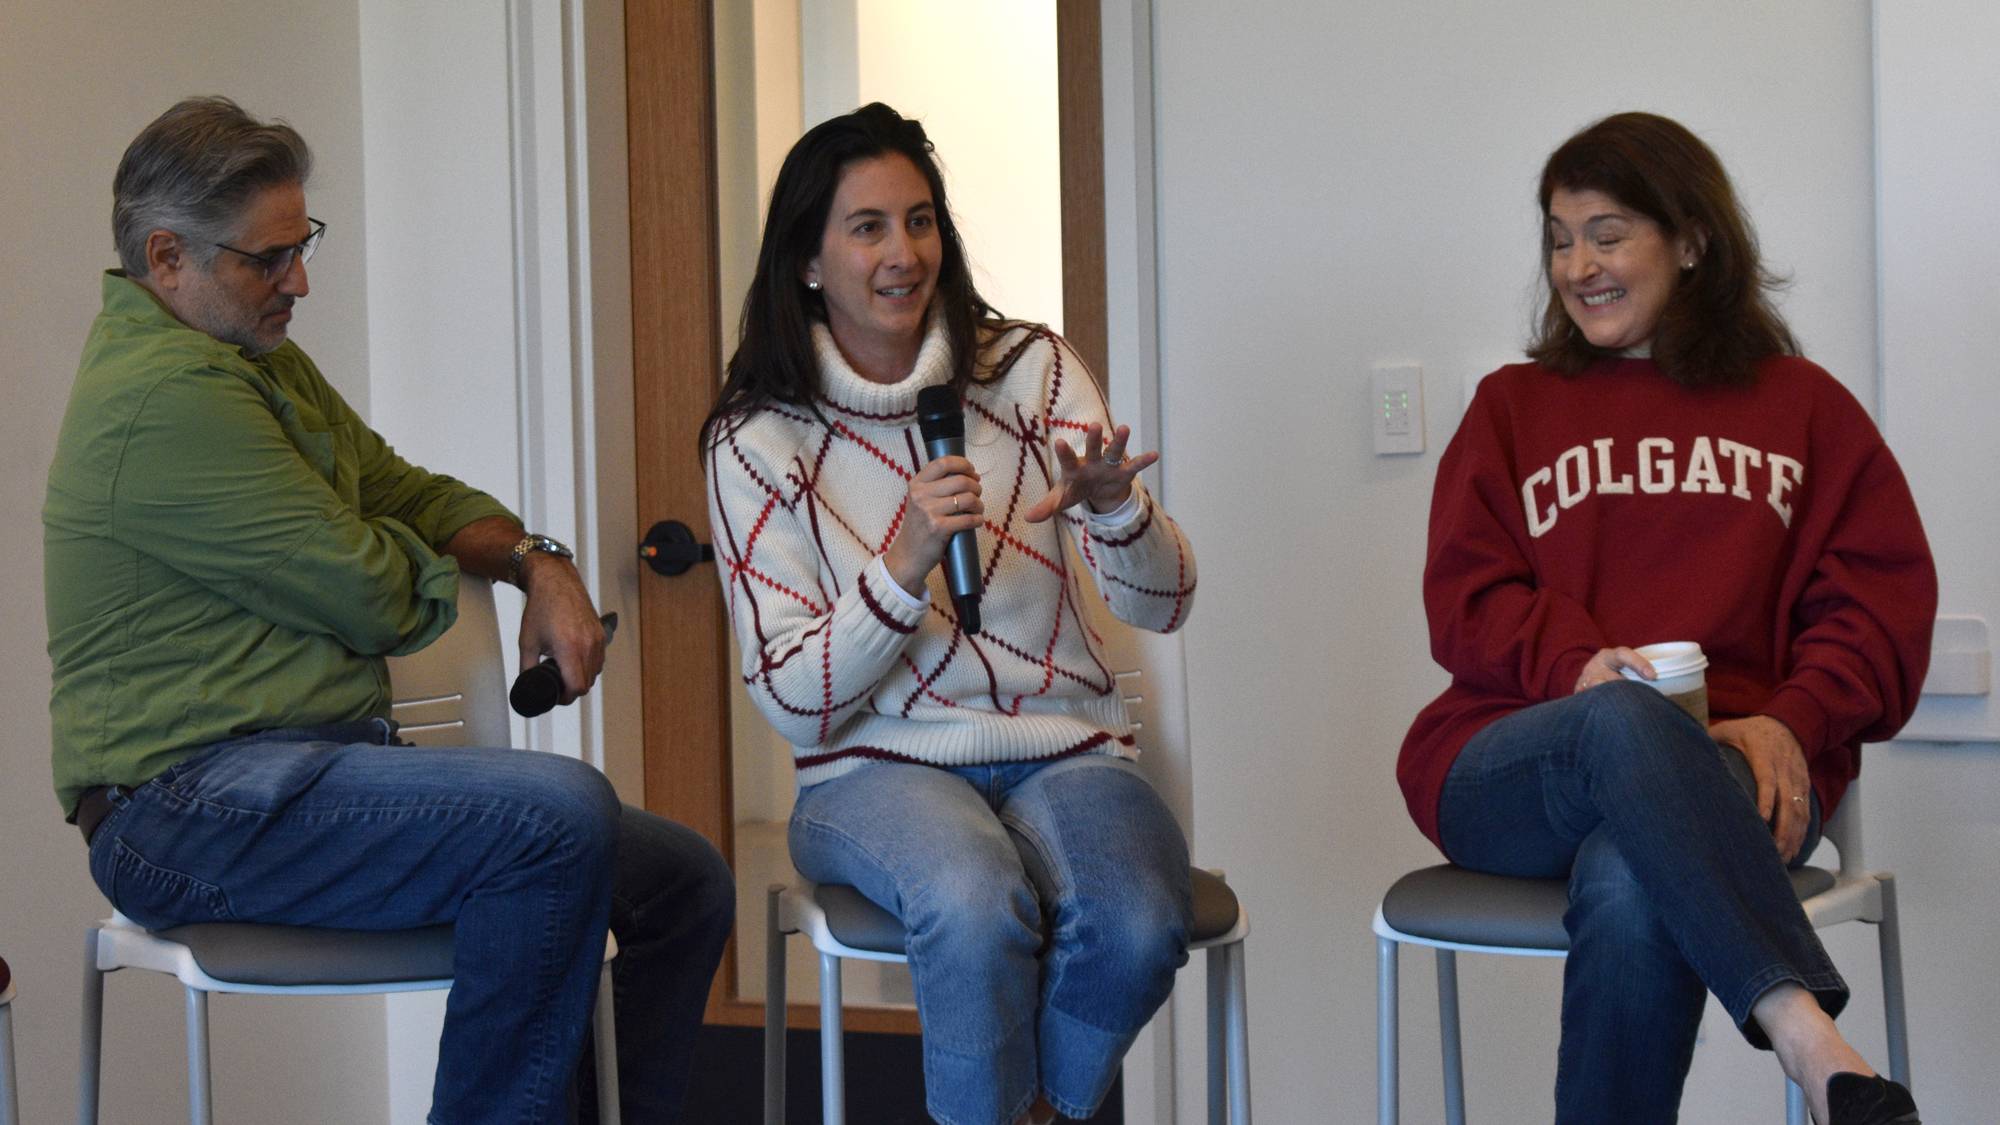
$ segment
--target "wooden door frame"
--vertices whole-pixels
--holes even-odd
[[[679,518],[708,542],[705,483],[690,420],[704,417],[712,402],[721,365],[712,0],[625,0],[627,137],[629,155],[635,454],[638,526]],[[668,646],[641,643],[642,722],[657,738],[672,732],[680,752],[665,756],[646,743],[644,807],[702,832],[734,863],[728,627],[721,594],[713,576],[699,570],[670,581],[642,573],[639,622],[642,638],[701,637],[723,658],[654,666],[647,658]],[[1059,104],[1065,334],[1101,380],[1107,371],[1100,0],[1057,0]],[[762,1026],[764,1004],[738,998],[738,947],[733,937],[710,993],[704,1019],[711,1024]],[[914,1011],[857,1007],[843,1016],[848,1030],[916,1034]],[[817,1005],[790,1005],[788,1026],[818,1027]]]

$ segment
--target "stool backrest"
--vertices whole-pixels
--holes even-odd
[[[388,659],[392,693],[392,716],[400,725],[399,737],[418,745],[455,745],[501,747],[512,745],[498,620],[491,583],[462,573],[459,580],[458,619],[452,628],[422,651]]]
[[[1839,872],[1844,875],[1857,875],[1865,873],[1862,836],[1862,778],[1856,777],[1850,784],[1832,816],[1823,824],[1822,837],[1836,848],[1839,854]]]

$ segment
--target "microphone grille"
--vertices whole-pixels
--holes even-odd
[[[939,384],[920,388],[917,398],[917,412],[920,429],[925,439],[930,440],[942,437],[963,437],[963,410],[956,390],[949,385]]]

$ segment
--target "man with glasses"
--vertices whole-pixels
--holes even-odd
[[[454,922],[456,967],[433,1092],[432,1121],[561,1121],[578,1070],[608,924],[622,948],[615,966],[622,1105],[630,1122],[674,1119],[705,997],[735,910],[729,874],[718,853],[694,832],[620,803],[602,774],[575,759],[501,748],[427,750],[395,744],[383,657],[423,648],[453,623],[460,569],[523,588],[522,659],[558,662],[565,704],[590,689],[603,663],[605,635],[567,547],[531,534],[493,497],[405,462],[344,403],[286,331],[326,228],[305,210],[311,152],[289,125],[259,122],[222,97],[185,100],[146,127],[126,151],[114,183],[113,235],[123,269],[108,271],[59,438],[44,511],[54,773],[59,799],[88,842],[92,878],[122,912],[148,928],[221,920],[385,930]]]

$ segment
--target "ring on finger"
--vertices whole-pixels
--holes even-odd
[[[1804,803],[1806,797],[1795,795],[1790,798],[1792,802],[1800,803]]]
[[[958,513],[961,509],[961,494],[954,494],[952,498],[953,502],[953,507],[954,513]]]

